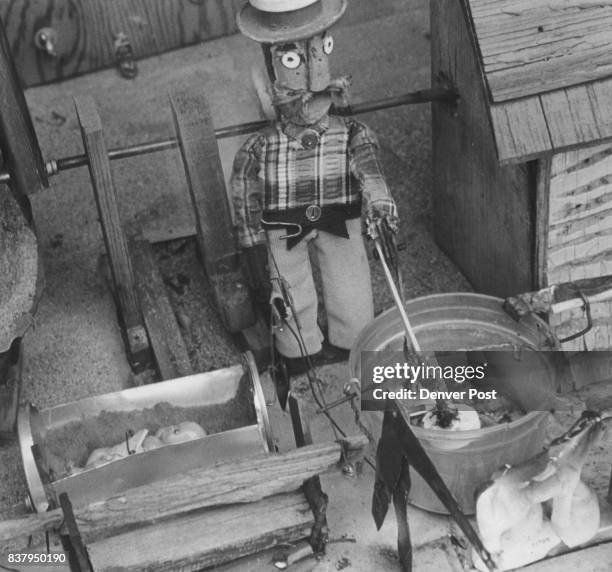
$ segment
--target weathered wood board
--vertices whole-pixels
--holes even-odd
[[[551,163],[549,195],[548,240],[546,260],[546,279],[548,284],[553,284],[612,274],[612,145],[608,144],[553,155]],[[587,349],[610,349],[612,345],[612,302],[600,302],[592,305],[591,310],[594,328],[583,338],[564,344],[564,349],[584,349],[584,343]],[[575,332],[587,323],[583,310],[574,310],[551,317],[551,324],[560,338]]]
[[[486,94],[499,162],[524,162],[540,156],[612,139],[612,60],[608,57],[612,46],[612,2],[591,2],[584,0],[557,0],[541,3],[524,0],[460,0],[475,48],[474,56],[481,75],[464,95],[475,89],[483,89]]]
[[[326,443],[304,447],[281,454],[252,455],[235,460],[229,460],[207,469],[197,468],[149,484],[136,487],[94,503],[75,508],[75,518],[83,537],[87,541],[117,534],[123,528],[138,525],[152,524],[160,519],[168,518],[193,511],[225,505],[252,503],[268,497],[297,490],[305,481],[315,475],[329,471],[344,459],[355,460],[360,459],[368,439],[360,435],[348,438],[342,443]],[[28,537],[60,526],[63,518],[60,510],[56,509],[48,512],[30,515],[16,519],[0,521],[0,543]]]
[[[500,167],[497,159],[484,90],[480,89],[481,78],[476,55],[460,3],[452,0],[439,0],[431,3],[432,59],[432,88],[443,88],[449,84],[455,86],[462,95],[456,108],[446,103],[433,103],[432,108],[433,154],[434,220],[436,240],[458,265],[478,291],[503,297],[530,289],[534,282],[535,239],[532,183],[535,179],[533,166],[525,164]]]
[[[223,321],[228,330],[233,333],[254,325],[256,319],[250,295],[240,266],[237,243],[233,231],[232,219],[213,121],[203,86],[174,89],[170,95],[170,103],[196,222],[196,238],[199,252],[209,280],[215,293],[216,302]]]
[[[216,509],[183,517],[113,537],[88,545],[87,549],[94,569],[98,572],[111,571],[115,572],[145,570],[152,572],[184,569],[197,570],[214,566],[288,542],[293,542],[308,537],[314,521],[308,503],[301,492],[285,495],[280,495],[260,502]]]
[[[129,249],[134,270],[136,291],[145,326],[151,345],[158,372],[162,380],[175,379],[195,373],[192,368],[187,349],[169,299],[163,279],[157,266],[151,244],[144,240],[132,240],[129,245]]]
[[[473,24],[477,35],[484,70],[492,101],[497,102],[524,97],[604,78],[612,75],[612,60],[610,54],[612,19],[612,3],[605,1],[598,2],[579,0],[548,0],[544,2],[535,2],[531,0],[468,0]]]
[[[114,46],[115,37],[119,32],[127,35],[137,59],[236,32],[235,14],[243,3],[239,0],[0,0],[0,16],[3,20],[22,82],[27,86],[63,79],[79,74],[114,65],[115,61]],[[38,30],[46,27],[52,28],[56,34],[56,56],[51,56],[35,47],[34,38]]]
[[[139,368],[147,357],[149,345],[138,302],[133,271],[126,238],[122,224],[116,190],[114,183],[100,116],[92,97],[88,96],[74,101],[85,150],[88,156],[88,166],[97,208],[100,219],[105,246],[108,254],[114,288],[114,293],[119,310],[119,316],[128,351],[128,358],[135,369]]]

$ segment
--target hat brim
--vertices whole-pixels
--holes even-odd
[[[321,11],[314,18],[303,24],[270,27],[266,25],[261,12],[248,3],[243,8],[237,15],[237,25],[241,32],[246,36],[260,43],[276,43],[294,40],[300,40],[312,37],[328,29],[341,18],[347,7],[347,0],[321,0]]]

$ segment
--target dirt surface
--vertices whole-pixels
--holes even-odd
[[[223,327],[219,313],[215,305],[213,289],[211,285],[206,279],[203,269],[198,257],[195,239],[184,239],[158,245],[155,249],[156,258],[172,305],[175,311],[194,371],[199,372],[207,371],[229,366],[239,362],[240,354],[231,336]]]

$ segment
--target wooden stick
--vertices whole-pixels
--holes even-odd
[[[227,504],[252,502],[301,487],[304,481],[315,475],[328,471],[341,460],[342,446],[337,442],[304,447],[284,454],[269,454],[221,464],[206,470],[195,469],[171,478],[127,490],[121,494],[87,506],[74,508],[76,522],[84,539],[100,538],[128,526],[149,523],[188,511]],[[57,510],[13,520],[0,521],[0,542],[30,535],[54,528],[62,522],[62,512]],[[368,440],[360,435],[347,438],[346,443],[349,459],[360,456]]]

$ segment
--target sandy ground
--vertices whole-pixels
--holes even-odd
[[[44,261],[47,288],[37,316],[36,326],[26,339],[23,397],[42,408],[128,387],[136,382],[126,362],[112,299],[98,264],[103,245],[87,171],[82,168],[54,176],[50,190],[33,198],[33,205]],[[158,140],[174,133],[166,94],[175,86],[198,85],[207,92],[217,127],[260,118],[249,69],[262,64],[258,46],[239,35],[139,62],[139,76],[133,81],[121,79],[113,69],[28,91],[27,98],[46,159],[83,151],[72,99],[92,95],[99,107],[109,147]],[[429,105],[420,105],[377,112],[362,117],[380,136],[384,166],[402,218],[401,235],[407,247],[400,256],[408,297],[471,289],[469,284],[435,244],[431,235],[431,169]],[[371,100],[429,87],[428,1],[419,0],[352,1],[343,24],[335,32],[334,72],[353,74],[353,101]],[[352,480],[336,474],[323,479],[323,487],[330,497],[329,520],[334,540],[319,570],[398,570],[393,516],[378,533],[369,514],[373,473],[368,467]],[[123,221],[128,231],[169,232],[191,222],[184,176],[177,151],[113,162],[113,174],[120,199]],[[200,268],[195,265],[192,242],[175,241],[155,250],[175,309],[189,318],[183,329],[194,367],[201,372],[238,362],[238,353],[230,338],[223,334]],[[452,539],[457,533],[446,518],[410,508],[416,572],[442,572],[462,569]],[[0,447],[0,514],[5,517],[23,514],[26,489],[17,445],[9,442]],[[282,450],[292,446],[289,417],[275,404],[270,381],[263,377],[273,425]],[[338,396],[349,374],[345,363],[326,367],[320,374],[335,379],[329,390],[328,399]],[[381,310],[392,305],[380,268],[373,262],[376,310]],[[222,140],[220,148],[226,173],[241,139]],[[334,438],[323,416],[317,416],[313,429],[316,442]],[[338,420],[351,433],[358,433],[351,409],[345,405],[337,410]],[[233,570],[272,570],[270,553]],[[598,492],[603,495],[604,457],[597,458]],[[364,420],[376,437],[380,426],[379,418],[365,416]],[[313,569],[312,560],[291,569],[300,572]]]

